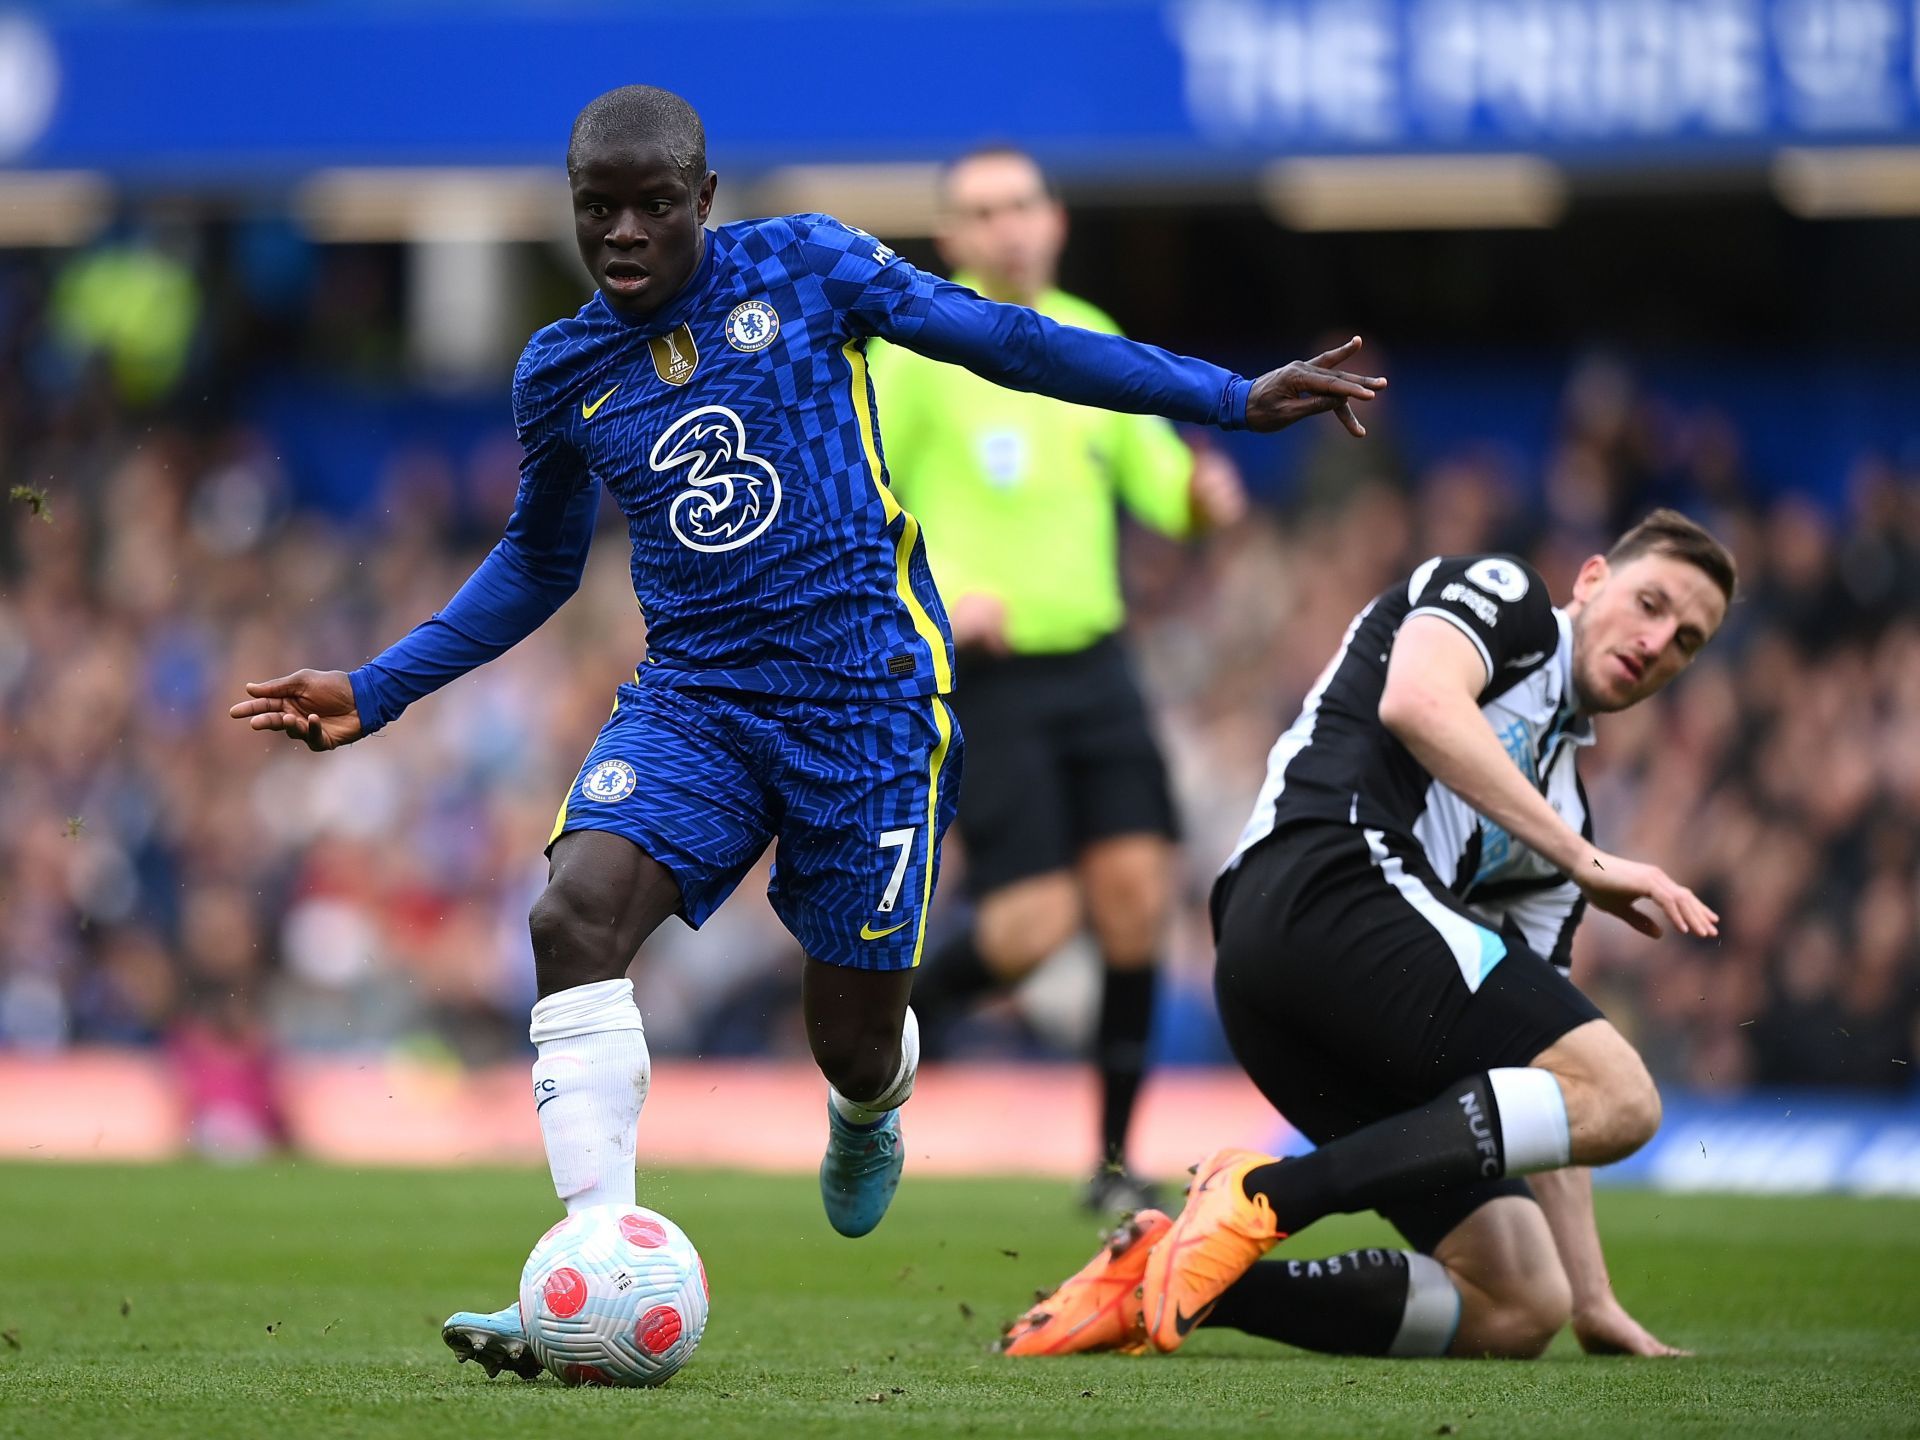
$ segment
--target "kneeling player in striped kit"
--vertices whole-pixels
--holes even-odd
[[[1144,1210],[1076,1276],[1013,1323],[1005,1347],[1014,1355],[1178,1348],[1197,1325],[1223,1325],[1310,1349],[1393,1356],[1537,1356],[1569,1320],[1588,1351],[1675,1355],[1613,1297],[1594,1218],[1589,1167],[1625,1159],[1658,1129],[1660,1097],[1636,1052],[1567,977],[1572,935],[1589,902],[1655,937],[1661,925],[1635,905],[1649,899],[1682,935],[1714,936],[1719,917],[1662,871],[1596,849],[1575,762],[1596,714],[1626,709],[1662,689],[1718,630],[1736,585],[1733,557],[1699,525],[1661,510],[1582,566],[1566,609],[1554,608],[1538,575],[1512,556],[1437,557],[1366,606],[1271,756],[1265,788],[1213,895],[1220,1011],[1236,1057],[1273,1104],[1320,1148],[1294,1160],[1229,1148],[1204,1159],[1178,1218]],[[1370,1209],[1388,1218],[1414,1248],[1258,1263],[1271,1247],[1324,1215]]]

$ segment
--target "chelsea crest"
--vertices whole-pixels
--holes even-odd
[[[723,330],[728,344],[736,350],[749,353],[765,349],[777,337],[780,325],[779,315],[766,301],[755,299],[745,301],[734,307],[725,320]]]
[[[595,766],[582,783],[581,792],[586,799],[602,803],[613,803],[625,798],[634,790],[637,778],[634,769],[627,762],[617,759],[608,759]]]

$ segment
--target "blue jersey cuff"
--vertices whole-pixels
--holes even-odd
[[[1217,422],[1220,429],[1231,430],[1245,429],[1248,401],[1253,381],[1234,375],[1229,381],[1222,394],[1220,417]]]
[[[363,735],[370,735],[384,726],[387,717],[381,714],[377,684],[370,673],[370,664],[351,671],[349,677]]]

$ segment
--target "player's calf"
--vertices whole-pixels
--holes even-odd
[[[1487,1302],[1477,1307],[1463,1304],[1461,1330],[1448,1353],[1470,1358],[1531,1359],[1541,1356],[1571,1316],[1570,1298],[1564,1291],[1559,1295],[1515,1296],[1499,1302]]]
[[[829,1136],[819,1173],[823,1206],[835,1231],[856,1238],[877,1227],[889,1207],[904,1165],[899,1109],[913,1093],[920,1051],[918,1024],[906,1003],[912,972],[859,970],[809,961],[805,972],[803,1000],[811,1049],[829,1083]]]
[[[1538,1357],[1567,1323],[1572,1309],[1571,1287],[1543,1211],[1532,1199],[1507,1195],[1480,1206],[1437,1244],[1434,1254],[1460,1297],[1457,1329],[1446,1352],[1455,1356],[1524,1359]]]

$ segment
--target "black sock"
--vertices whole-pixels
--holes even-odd
[[[923,1058],[944,1059],[948,1030],[980,996],[999,987],[999,980],[987,967],[975,944],[975,931],[970,927],[950,938],[923,962],[914,980],[911,1002],[921,1028]]]
[[[1489,1077],[1483,1074],[1456,1084],[1427,1105],[1375,1123],[1298,1158],[1257,1167],[1248,1173],[1242,1186],[1249,1197],[1265,1194],[1283,1233],[1296,1233],[1325,1214],[1364,1211],[1398,1200],[1506,1174],[1499,1118]]]
[[[1432,1260],[1400,1250],[1366,1248],[1313,1260],[1271,1260],[1256,1264],[1222,1296],[1203,1322],[1323,1353],[1376,1356],[1443,1354],[1449,1344],[1458,1312],[1457,1298],[1446,1295],[1451,1282]],[[1423,1291],[1414,1305],[1408,1302],[1417,1276]]]
[[[1117,969],[1107,965],[1104,971],[1104,986],[1093,1057],[1099,1072],[1102,1091],[1101,1114],[1101,1143],[1105,1165],[1123,1166],[1128,1135],[1145,1068],[1152,1018],[1156,974],[1153,968]]]

